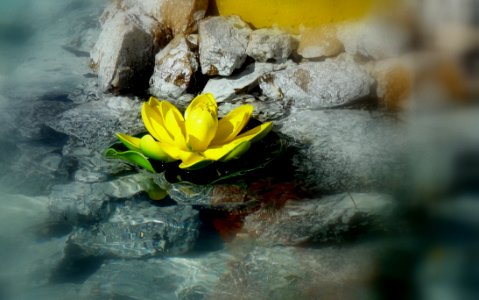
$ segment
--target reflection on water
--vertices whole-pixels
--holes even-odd
[[[468,96],[467,105],[439,101],[444,95],[436,86],[423,83],[402,114],[393,116],[404,134],[399,136],[409,143],[404,163],[409,171],[404,177],[406,188],[390,192],[399,207],[397,217],[382,224],[391,231],[383,233],[352,234],[345,243],[326,242],[302,247],[261,247],[241,238],[225,245],[216,230],[235,225],[243,212],[234,211],[233,218],[215,224],[210,220],[225,213],[225,209],[198,213],[173,208],[174,200],[152,206],[145,193],[136,193],[146,188],[135,181],[145,174],[134,174],[113,163],[103,162],[100,151],[90,152],[82,144],[82,137],[67,135],[54,130],[51,121],[61,114],[98,97],[94,92],[95,79],[88,67],[87,55],[99,33],[98,18],[107,0],[3,0],[0,4],[0,169],[0,299],[104,299],[107,294],[112,299],[208,299],[208,295],[218,299],[231,297],[241,299],[290,299],[303,295],[321,295],[327,298],[362,298],[477,299],[479,295],[479,221],[479,112],[477,93]],[[168,245],[155,245],[164,241],[157,236],[148,236],[147,228],[158,226],[160,234],[163,228],[157,218],[163,214],[162,219],[174,224],[167,233],[170,244],[181,240],[180,246],[199,240],[188,253],[165,258],[138,258],[132,249],[142,242],[146,253]],[[299,197],[285,185],[260,182],[254,196],[276,201],[283,195]],[[82,217],[74,223],[67,215],[53,218],[48,206],[51,201],[79,204]],[[464,55],[470,81],[477,84],[477,44]],[[91,248],[104,246],[102,255],[86,253],[81,243],[89,237],[91,227],[98,232]],[[135,219],[142,210],[157,212],[146,226]],[[92,124],[97,115],[114,119],[92,103]],[[269,207],[262,208],[256,219],[268,218]],[[195,190],[187,188],[174,192],[191,197]],[[295,216],[277,214],[273,219],[291,221]],[[289,234],[288,224],[270,225]],[[114,259],[106,249],[113,245],[119,259]],[[107,223],[100,223],[97,218],[105,215],[113,216]],[[292,240],[301,236],[304,227],[299,226],[298,234],[284,238]],[[335,226],[324,235],[329,237],[342,229]],[[427,46],[433,39],[419,38],[419,43]],[[197,213],[202,224],[195,229],[194,222]],[[434,28],[434,19],[428,19],[429,28]],[[374,139],[373,130],[363,134]],[[330,215],[315,219],[319,224]],[[133,220],[126,229],[123,221]],[[362,205],[360,195],[355,205]],[[91,213],[95,208],[100,216]],[[279,233],[266,231],[265,235]]]

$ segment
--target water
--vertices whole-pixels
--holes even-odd
[[[313,298],[363,299],[402,298],[436,299],[477,298],[479,277],[478,246],[479,138],[477,128],[479,109],[474,105],[449,109],[416,109],[401,116],[398,122],[411,146],[407,155],[406,188],[390,191],[387,199],[397,204],[398,211],[380,224],[390,231],[363,232],[362,224],[354,224],[354,218],[363,218],[365,213],[341,215],[338,206],[378,209],[380,217],[389,216],[367,196],[352,192],[334,200],[324,215],[309,215],[293,204],[285,215],[274,210],[286,198],[317,197],[321,195],[303,193],[297,183],[286,182],[279,176],[258,181],[248,192],[268,204],[246,225],[259,230],[265,240],[272,236],[283,242],[301,238],[310,229],[307,217],[318,224],[333,224],[324,235],[318,235],[319,242],[304,241],[299,247],[256,244],[249,239],[240,237],[232,242],[228,235],[251,206],[246,206],[227,217],[227,205],[216,210],[208,210],[198,204],[199,213],[179,210],[172,213],[175,202],[171,199],[153,204],[142,190],[152,182],[142,174],[137,174],[114,162],[104,162],[99,150],[89,151],[80,138],[57,131],[52,122],[63,113],[83,106],[85,126],[96,126],[103,121],[105,131],[118,115],[109,115],[108,110],[128,111],[132,102],[115,99],[105,111],[95,92],[95,77],[89,69],[87,55],[99,33],[98,19],[107,0],[3,0],[0,4],[0,170],[0,299],[276,299]],[[99,203],[95,209],[85,204],[83,215],[55,215],[48,206],[51,201],[60,207],[76,203]],[[188,245],[192,248],[184,253],[147,258],[141,255],[176,242],[181,246]],[[172,192],[179,199],[204,199],[205,190],[187,186],[175,186]],[[223,188],[214,190],[217,199],[242,197],[240,189]],[[325,212],[321,208],[327,201],[307,207],[312,211]],[[174,224],[163,237],[161,222]],[[291,172],[288,165],[275,169],[277,174]],[[263,218],[272,222],[265,227],[257,226]],[[305,221],[294,219],[294,213],[302,213]],[[148,236],[150,228],[156,228],[157,236]],[[107,248],[114,247],[116,258]],[[336,212],[342,221],[333,220]],[[92,239],[91,232],[101,232]],[[359,225],[350,231],[349,224]],[[415,102],[424,105],[422,98]],[[342,236],[342,228],[349,231]]]

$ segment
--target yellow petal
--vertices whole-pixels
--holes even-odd
[[[200,169],[212,163],[213,161],[208,159],[205,157],[196,153],[191,153],[191,154],[187,159],[183,160],[181,164],[178,166],[182,169],[189,169],[191,170]]]
[[[236,137],[232,142],[237,142],[237,143],[245,141],[249,141],[253,143],[262,139],[263,138],[271,131],[272,127],[272,122],[266,122]]]
[[[138,138],[130,136],[120,133],[116,133],[116,135],[121,142],[129,149],[131,150],[138,151],[140,148],[140,138]]]
[[[173,143],[173,139],[165,128],[163,117],[160,112],[159,107],[160,102],[154,97],[150,97],[150,101],[143,103],[141,112],[144,125],[150,134],[156,139],[161,142],[169,143]]]
[[[218,125],[217,110],[217,105],[212,95],[210,94],[203,94],[194,99],[185,112],[185,121],[187,144],[189,148],[193,151],[201,152],[207,149],[214,137],[215,137]]]
[[[218,145],[230,142],[232,140],[240,133],[249,120],[254,109],[252,105],[243,105],[234,109],[218,122],[218,127],[217,132],[215,137],[211,143],[213,145]]]
[[[218,124],[218,120],[216,115],[210,111],[201,109],[202,108],[196,108],[191,111],[188,118],[185,123],[187,134],[187,144],[192,151],[198,151],[198,152],[206,150],[215,136]]]
[[[209,106],[213,108],[217,111],[217,105],[216,101],[214,97],[211,93],[205,93],[207,94],[202,94],[195,97],[187,108],[185,112],[185,119],[188,119],[188,116],[192,109],[198,106]]]
[[[172,104],[167,101],[160,101],[159,109],[163,118],[165,127],[170,134],[173,140],[173,143],[179,148],[183,150],[187,150],[186,144],[185,133],[185,122],[183,117],[179,110]]]
[[[146,135],[141,138],[140,143],[140,148],[143,153],[147,156],[151,158],[165,162],[171,162],[175,160],[164,151],[164,145],[162,148],[162,143],[158,142],[150,135]]]
[[[238,142],[234,141],[227,144],[219,146],[212,147],[202,153],[207,158],[214,161],[223,160],[225,161],[228,160],[239,157],[241,155],[249,149],[251,143],[248,141],[240,141]]]

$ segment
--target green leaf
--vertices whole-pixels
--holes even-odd
[[[153,167],[146,156],[139,152],[131,150],[122,152],[117,151],[116,149],[110,148],[105,151],[105,156],[108,158],[117,158],[129,162],[133,164],[141,167],[151,172],[156,173],[155,169]]]

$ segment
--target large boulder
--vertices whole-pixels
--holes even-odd
[[[241,67],[245,61],[247,56],[246,51],[248,44],[249,36],[252,31],[248,25],[237,16],[221,17],[213,17],[203,20],[199,24],[199,45],[200,61],[202,73],[212,76],[216,75],[227,76],[232,74],[234,70]]]
[[[118,91],[139,88],[147,82],[151,74],[156,51],[155,38],[153,33],[156,23],[147,17],[140,19],[125,12],[117,12],[103,24],[103,29],[90,55],[91,59],[90,64],[93,70],[97,72],[99,88],[103,91]],[[146,18],[148,22],[143,22]]]

